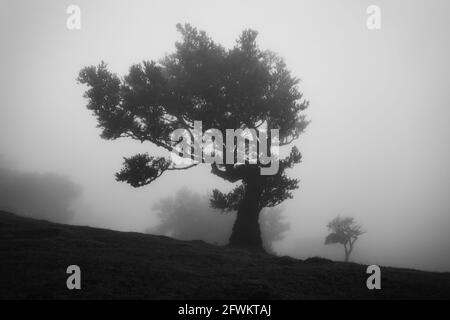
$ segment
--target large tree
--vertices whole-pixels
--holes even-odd
[[[241,35],[232,49],[226,49],[212,40],[205,32],[188,25],[176,25],[182,36],[182,41],[175,43],[176,50],[159,61],[147,61],[131,66],[128,74],[122,79],[110,72],[104,62],[96,66],[85,67],[80,72],[78,81],[89,86],[85,94],[88,99],[87,108],[93,112],[102,131],[101,136],[106,139],[126,137],[144,142],[148,141],[170,152],[179,153],[178,142],[171,140],[172,132],[177,129],[184,129],[194,138],[194,121],[201,121],[204,129],[216,128],[225,135],[226,129],[251,129],[260,130],[279,129],[279,147],[291,145],[305,129],[307,122],[301,113],[308,105],[297,88],[299,80],[291,75],[282,58],[270,51],[263,51],[256,44],[257,31],[245,30]],[[230,241],[231,245],[257,249],[261,249],[262,245],[258,217],[262,208],[275,206],[293,195],[292,190],[298,188],[299,180],[286,177],[285,170],[300,162],[301,154],[294,145],[285,159],[280,159],[278,172],[273,175],[261,175],[261,168],[267,166],[259,161],[253,163],[246,158],[245,163],[228,162],[223,151],[224,164],[211,163],[211,173],[230,182],[242,182],[228,195],[214,189],[211,199],[212,206],[226,210],[238,210]],[[138,154],[125,159],[123,169],[116,174],[116,179],[130,184],[134,187],[140,187],[151,183],[166,171],[188,169],[202,162],[191,153],[192,164],[183,165],[173,162],[170,158],[145,154]],[[238,152],[237,147],[232,156],[235,161]]]

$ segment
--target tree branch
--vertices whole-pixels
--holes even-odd
[[[196,166],[200,163],[193,163],[193,164],[183,167],[171,167],[166,170],[185,170]]]

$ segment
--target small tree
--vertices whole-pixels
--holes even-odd
[[[343,245],[345,250],[345,262],[349,262],[349,257],[353,249],[355,243],[359,236],[365,233],[360,225],[355,222],[354,218],[350,217],[340,217],[338,216],[328,223],[327,227],[331,233],[327,236],[325,240],[325,244],[333,244],[338,243]]]

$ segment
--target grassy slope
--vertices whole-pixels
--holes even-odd
[[[108,298],[169,299],[292,299],[333,298],[450,298],[450,273],[435,273],[393,268],[382,268],[382,290],[368,291],[365,284],[366,279],[365,266],[351,263],[332,262],[319,259],[298,260],[287,257],[275,257],[263,254],[253,254],[245,251],[209,245],[199,241],[180,241],[165,237],[133,233],[126,233],[94,228],[62,225],[20,217],[0,211],[0,299],[10,298],[67,299],[77,298],[88,299]],[[80,265],[82,272],[82,290],[66,290],[66,267],[72,264]]]

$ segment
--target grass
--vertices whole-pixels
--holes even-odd
[[[210,245],[200,241],[180,241],[166,237],[77,226],[63,225],[21,217],[0,211],[0,299],[434,299],[450,299],[450,273],[438,273],[386,267],[381,268],[381,290],[368,290],[366,286],[366,266],[353,263],[334,262],[326,259],[316,258],[301,260]],[[70,265],[78,265],[81,269],[82,290],[68,290],[66,286],[66,268]]]

